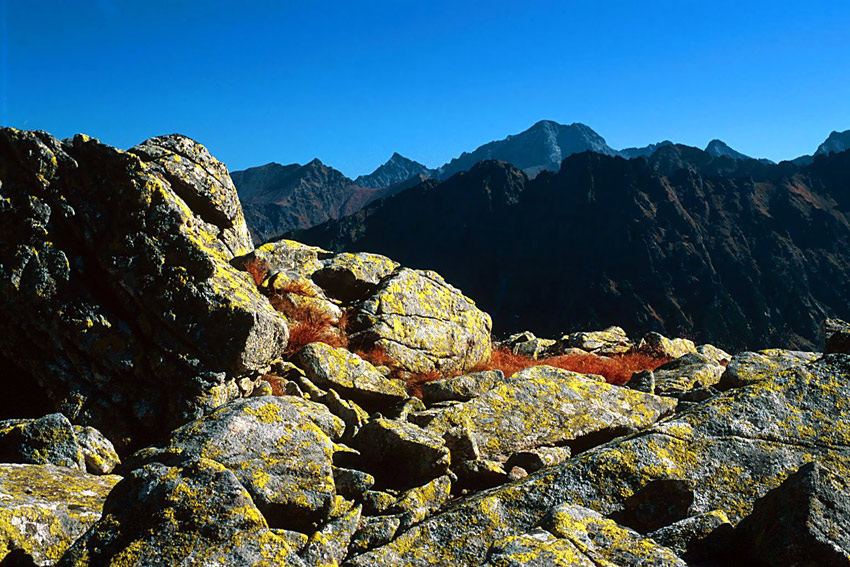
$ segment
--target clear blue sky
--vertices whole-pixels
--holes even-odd
[[[725,0],[561,1],[313,1],[63,0],[0,0],[0,121],[3,125],[48,131],[62,138],[82,131],[125,149],[153,135],[179,132],[200,140],[233,170],[274,161],[305,163],[315,156],[352,176],[370,171],[396,151],[432,167],[488,141],[523,130],[539,119],[587,123],[617,149],[667,139],[702,147],[715,136],[746,154],[777,160],[811,152],[833,130],[850,129],[850,4],[847,0],[794,2]]]

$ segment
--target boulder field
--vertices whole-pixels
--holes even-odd
[[[540,339],[528,331],[497,342],[487,313],[438,274],[370,253],[333,253],[285,239],[254,248],[228,170],[201,145],[180,135],[153,138],[125,152],[84,136],[60,141],[43,132],[0,129],[0,353],[4,390],[0,406],[0,565],[79,566],[241,565],[313,567],[426,566],[513,567],[785,566],[850,566],[850,325],[834,318],[824,322],[823,353],[776,350],[734,353],[652,333],[636,339],[618,327]],[[567,364],[571,359],[612,365],[634,354],[656,363],[634,371],[624,385]],[[517,367],[497,366],[497,357],[525,361]]]

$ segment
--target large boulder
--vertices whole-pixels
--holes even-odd
[[[635,435],[629,436],[583,453],[558,466],[547,468],[522,480],[472,496],[396,537],[392,542],[348,561],[351,566],[481,565],[494,542],[528,533],[552,510],[561,504],[580,505],[606,516],[627,512],[626,506],[635,502],[632,497],[653,483],[681,490],[681,484],[666,481],[685,480],[692,489],[692,502],[687,510],[671,508],[668,517],[654,521],[670,525],[693,516],[720,510],[734,525],[750,513],[755,501],[780,484],[786,477],[813,459],[846,475],[850,452],[850,406],[845,402],[850,396],[850,385],[845,378],[850,372],[850,356],[829,355],[820,360],[781,371],[747,387],[732,390]]]
[[[739,548],[760,564],[779,567],[790,565],[802,567],[843,567],[850,564],[850,481],[843,472],[839,475],[814,461],[805,465],[758,501],[754,505],[752,514],[743,520],[736,529],[736,538]]]
[[[8,128],[0,130],[0,357],[13,360],[25,376],[2,404],[14,410],[15,398],[35,388],[74,422],[108,431],[118,446],[139,445],[240,395],[236,380],[266,367],[284,347],[289,333],[285,322],[256,289],[253,281],[228,263],[235,256],[247,254],[252,247],[235,191],[225,168],[198,143],[178,135],[154,138],[126,153],[82,135],[61,142],[43,132],[24,132]]]
[[[69,546],[100,518],[103,504],[108,494],[121,478],[116,476],[93,476],[77,470],[49,465],[0,464],[0,562],[4,565],[53,565],[63,554]]]
[[[39,419],[17,419],[0,421],[0,462],[5,463],[38,464],[51,464],[84,470],[94,474],[108,474],[121,462],[112,444],[104,435],[93,427],[73,426],[63,414],[55,413]]]
[[[478,309],[472,301],[434,272],[401,268],[383,279],[374,293],[357,304],[351,318],[352,344],[367,351],[379,348],[400,368],[417,373],[436,371],[445,373],[467,371],[489,358],[491,346],[490,332],[492,323],[489,316]]]
[[[534,366],[518,372],[478,397],[463,403],[447,407],[436,415],[427,425],[427,429],[441,435],[462,427],[469,431],[483,458],[506,458],[512,454],[542,446],[557,446],[590,435],[626,429],[647,427],[675,408],[675,401],[597,381],[580,374],[547,366]]]
[[[127,466],[135,467],[156,461],[171,465],[201,458],[215,461],[234,473],[272,526],[307,531],[327,518],[336,498],[332,459],[336,448],[334,442],[343,432],[345,426],[322,405],[292,396],[279,397],[265,396],[235,401],[220,408],[211,414],[177,429],[163,449],[145,449],[133,456]]]
[[[173,467],[153,463],[134,471],[116,486],[104,505],[102,519],[74,543],[59,563],[60,567],[108,566],[165,567],[176,565],[272,565],[305,567],[286,535],[269,529],[265,519],[232,471],[211,460],[198,459]]]

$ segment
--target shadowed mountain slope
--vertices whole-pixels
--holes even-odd
[[[820,158],[812,165],[801,169],[788,162],[778,165],[714,156],[695,148],[666,145],[648,159],[627,160],[588,152],[566,158],[557,174],[546,172],[531,181],[522,171],[504,162],[484,162],[441,183],[430,181],[372,205],[354,215],[296,234],[298,240],[337,250],[367,250],[389,255],[408,265],[432,267],[455,281],[494,317],[494,328],[501,333],[531,328],[547,334],[619,323],[632,333],[654,330],[747,349],[774,345],[809,347],[815,344],[824,315],[850,315],[850,152]]]

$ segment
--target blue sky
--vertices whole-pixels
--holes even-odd
[[[318,1],[236,2],[172,0],[128,0],[48,1],[0,0],[0,121],[3,125],[48,131],[62,138],[81,131],[123,148],[155,135],[179,132],[199,140],[233,170],[274,161],[304,163],[316,157],[352,176],[369,172],[396,151],[434,167],[463,151],[523,130],[539,119],[587,123],[617,149],[667,139],[702,147],[716,136],[744,153],[778,160],[812,152],[832,130],[850,129],[850,2],[811,0],[804,2],[654,0],[636,1]]]

